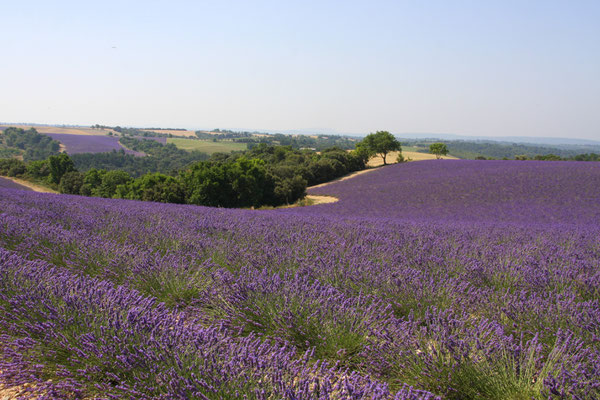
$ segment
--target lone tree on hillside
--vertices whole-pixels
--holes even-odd
[[[431,154],[435,154],[437,159],[439,159],[443,156],[447,155],[448,154],[448,150],[446,144],[439,142],[438,143],[434,143],[430,145],[430,152]]]
[[[366,136],[361,142],[357,143],[356,147],[359,154],[364,154],[370,157],[374,155],[380,155],[383,160],[383,165],[386,165],[386,157],[389,152],[393,151],[397,151],[401,152],[401,144],[392,134],[387,131],[377,131]]]

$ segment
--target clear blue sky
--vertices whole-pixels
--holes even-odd
[[[271,1],[195,1],[21,1],[4,1],[0,5],[0,121],[78,124],[279,130],[318,128],[350,133],[366,133],[374,131],[456,133],[470,135],[513,135],[574,137],[600,139],[600,1],[361,1]]]

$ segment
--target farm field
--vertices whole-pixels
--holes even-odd
[[[19,184],[15,182],[10,179],[2,177],[0,177],[0,188],[12,189],[31,190],[33,190],[32,189],[25,186]]]
[[[166,399],[514,399],[599,399],[600,395],[600,163],[504,161],[434,160],[392,165],[310,190],[308,194],[336,196],[338,202],[305,207],[259,211],[200,207],[35,193],[0,187],[0,386],[60,399],[107,398]]]
[[[106,134],[112,130],[103,130],[95,129],[84,127],[57,127],[53,126],[33,125],[11,124],[13,125],[8,125],[0,126],[0,129],[6,129],[7,127],[14,126],[25,129],[33,128],[37,130],[37,132],[44,134],[54,133],[59,134],[82,135],[102,136]]]
[[[125,149],[119,142],[119,138],[114,136],[86,135],[65,134],[59,133],[44,133],[47,135],[60,142],[65,147],[65,151],[69,154],[88,153],[95,153],[108,152],[114,150],[119,150],[123,149],[127,153],[140,156],[144,154],[127,149]]]
[[[201,140],[178,138],[168,138],[166,143],[172,143],[181,149],[190,151],[195,150],[210,154],[218,152],[228,152],[247,149],[247,144],[228,141],[219,141],[215,142],[206,140]]]

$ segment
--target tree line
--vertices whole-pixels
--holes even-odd
[[[51,155],[58,154],[60,149],[60,142],[54,140],[49,136],[38,133],[36,129],[32,128],[25,130],[23,128],[9,127],[0,134],[0,142],[3,149],[2,154],[6,156],[11,156],[22,155],[24,160],[28,161],[45,159]]]
[[[275,206],[292,203],[305,196],[307,186],[328,181],[365,167],[364,160],[356,153],[333,148],[318,154],[314,152],[295,150],[288,146],[271,146],[263,144],[251,150],[231,154],[217,153],[208,160],[195,162],[171,175],[155,172],[135,177],[123,170],[110,170],[94,168],[83,171],[77,168],[74,159],[65,154],[51,156],[46,160],[27,162],[15,159],[0,160],[0,175],[12,176],[45,183],[63,193],[102,197],[223,207],[246,207]],[[138,148],[148,151],[155,146],[145,142]]]
[[[345,150],[353,150],[359,139],[347,136],[331,135],[293,135],[277,133],[271,134],[256,132],[241,131],[241,132],[226,130],[215,129],[209,132],[201,131],[195,131],[197,139],[217,141],[226,140],[248,144],[248,149],[260,144],[290,146],[296,150],[305,149],[320,151],[330,148],[335,147]]]
[[[550,154],[554,154],[562,158],[575,157],[580,154],[593,152],[597,152],[598,146],[544,146],[530,144],[514,143],[507,143],[488,141],[476,141],[450,140],[445,142],[450,153],[454,156],[463,159],[475,159],[483,157],[487,159],[513,159],[517,156],[524,155],[533,160],[535,156],[544,156]],[[437,141],[429,140],[415,140],[403,139],[403,144],[407,146],[416,147],[418,152],[429,152],[429,146]]]

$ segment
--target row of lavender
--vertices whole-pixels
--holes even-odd
[[[592,186],[600,170],[569,170],[566,180],[576,179],[576,187],[549,184],[562,172],[555,164],[508,165],[519,175],[542,177],[540,181],[511,186],[510,168],[502,188],[513,193],[510,200],[527,207],[537,186],[550,198],[562,195],[563,219],[551,224],[533,203],[528,220],[499,213],[491,199],[472,200],[490,188],[465,191],[463,214],[449,215],[435,186],[428,183],[421,188],[431,196],[404,197],[406,167],[416,181],[425,181],[454,167],[445,190],[482,179],[487,163],[422,163],[381,169],[367,174],[375,189],[384,188],[379,182],[399,182],[392,192],[355,191],[334,206],[270,212],[226,210],[2,191],[0,203],[0,244],[13,253],[2,255],[2,332],[4,381],[36,380],[59,389],[72,386],[83,394],[100,393],[141,398],[307,398],[427,398],[427,393],[410,392],[406,384],[446,398],[598,398],[600,375],[600,308],[598,302],[600,246],[598,223],[598,193]],[[469,202],[487,202],[503,223],[472,217]],[[433,219],[402,214],[400,208],[417,210],[419,205],[433,210]],[[329,193],[349,189],[347,180],[329,188]],[[564,217],[575,214],[587,216],[587,224]],[[362,198],[367,196],[379,209],[370,208]],[[192,341],[195,334],[211,339]],[[355,178],[356,190],[366,184]],[[32,295],[22,296],[25,287]]]

